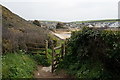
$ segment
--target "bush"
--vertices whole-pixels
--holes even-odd
[[[34,60],[28,55],[23,53],[24,52],[20,52],[18,53],[10,53],[2,56],[2,77],[5,78],[33,78],[33,72],[36,68],[36,64]]]
[[[34,20],[33,23],[34,24],[41,27],[40,22],[38,20]]]
[[[7,29],[4,27],[3,26],[2,40],[3,46],[2,44],[3,49],[3,53],[14,52],[19,51],[17,50],[22,50],[26,51],[28,46],[25,45],[28,43],[39,43],[41,47],[42,46],[45,45],[45,40],[47,40],[48,39],[46,31],[40,29],[42,28],[38,27],[35,27],[31,28],[33,27],[28,28],[24,28],[25,30],[25,32],[22,32],[17,29],[12,28],[14,29]]]
[[[50,64],[47,57],[45,56],[47,55],[36,54],[32,56],[34,57],[33,58],[37,63],[38,65],[49,66],[50,66]]]
[[[73,32],[71,37],[68,41],[67,47],[67,51],[68,51],[65,58],[64,59],[62,63],[61,61],[61,65],[60,67],[64,68],[69,71],[68,72],[68,73],[75,76],[79,78],[98,78],[102,79],[115,78],[120,78],[120,56],[119,52],[120,48],[120,31],[113,31],[99,30],[91,28],[83,28],[83,31]]]
[[[56,28],[57,29],[65,28],[63,26],[63,23],[57,23]]]

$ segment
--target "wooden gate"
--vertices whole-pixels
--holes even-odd
[[[55,72],[58,67],[60,61],[64,59],[63,58],[65,54],[65,44],[60,45],[62,46],[54,47],[52,44],[52,72],[53,74],[54,70]],[[56,49],[57,50],[60,49],[60,53],[56,53]]]
[[[60,61],[64,59],[63,58],[65,55],[65,44],[60,45],[62,46],[54,47],[53,42],[52,43],[52,55],[51,53],[52,57],[52,70],[51,70],[53,74],[54,70],[55,72],[58,67]],[[48,52],[48,41],[46,40],[45,46],[40,47],[40,44],[38,43],[28,43],[26,44],[27,48],[27,53],[38,54],[42,54],[47,56]],[[45,53],[38,52],[36,51],[40,51],[43,50],[44,52]],[[60,50],[60,52],[58,53],[56,53],[56,50]],[[34,52],[33,53],[33,51],[34,51]]]

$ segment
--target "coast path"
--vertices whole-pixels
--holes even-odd
[[[51,72],[51,66],[48,67],[38,66],[36,71],[34,73],[34,78],[69,78],[69,76],[64,72],[66,71],[61,70],[60,72],[54,73]]]

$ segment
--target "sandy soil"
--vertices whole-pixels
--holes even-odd
[[[71,32],[51,32],[52,34],[61,39],[64,40],[67,38],[70,38],[71,34]]]
[[[59,38],[64,40],[68,38],[70,38],[71,35],[70,34],[68,35],[64,33],[58,34],[59,33],[54,33],[55,36],[59,37]]]

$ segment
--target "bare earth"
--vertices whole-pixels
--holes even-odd
[[[36,71],[34,73],[34,77],[37,78],[69,78],[69,76],[65,73],[66,72],[62,70],[58,73],[51,73],[51,65],[50,67],[46,67],[38,66]]]

